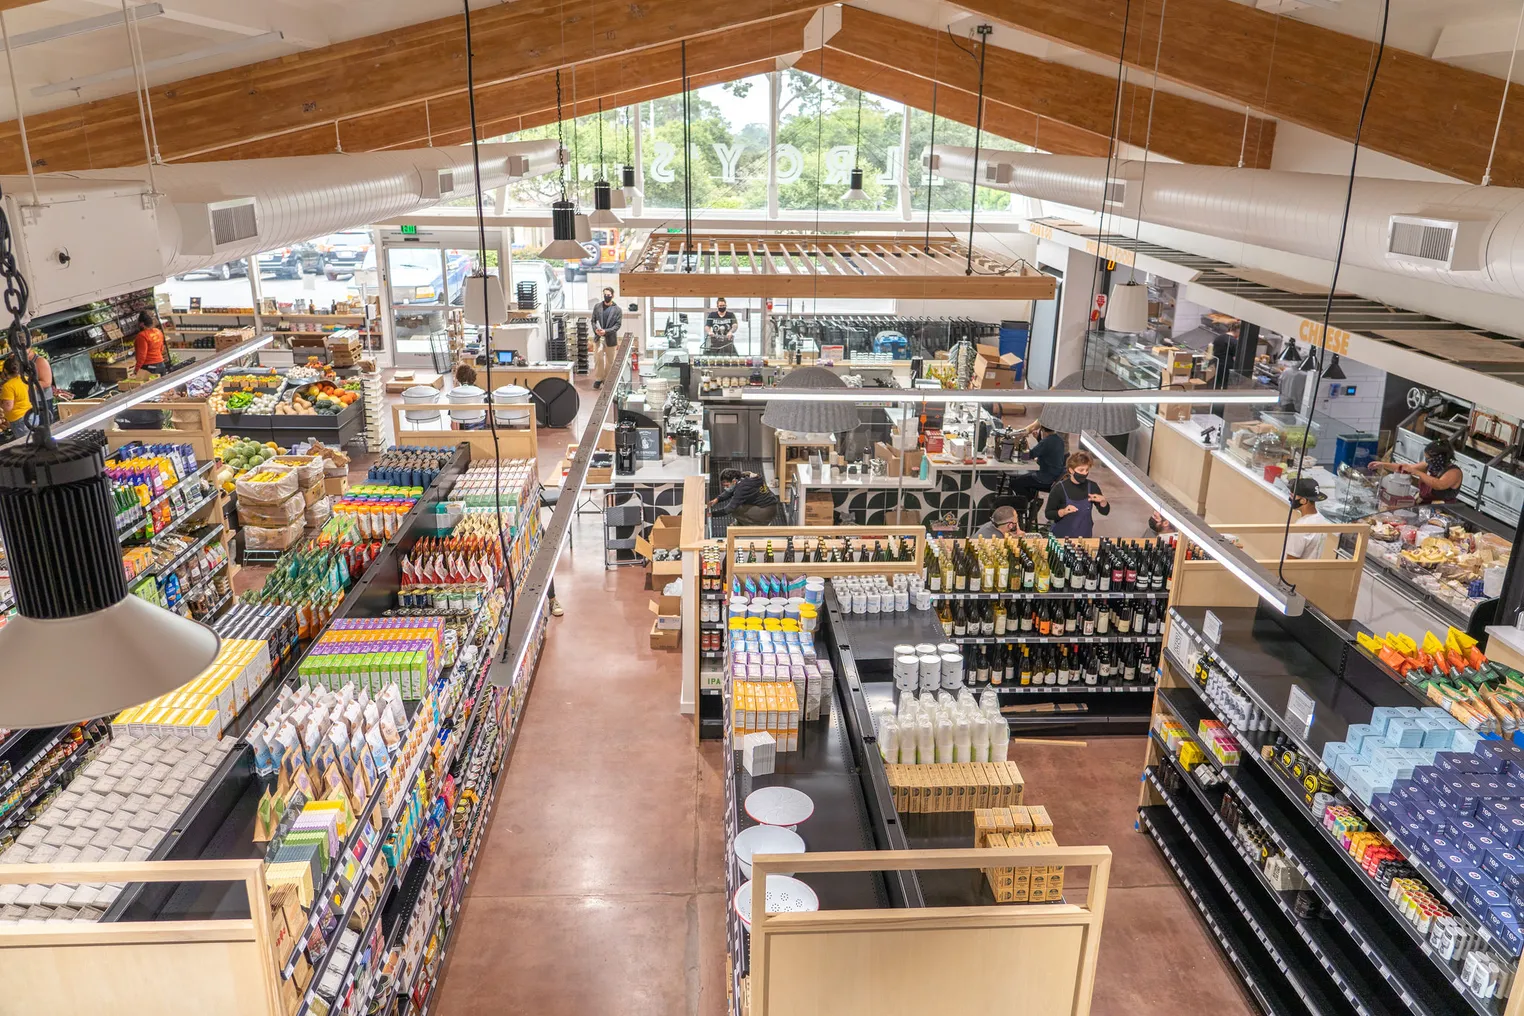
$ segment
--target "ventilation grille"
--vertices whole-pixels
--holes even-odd
[[[1453,225],[1442,226],[1394,220],[1392,224],[1388,253],[1429,261],[1448,264],[1455,239],[1455,229]]]
[[[258,217],[255,203],[251,201],[246,203],[212,208],[211,219],[213,243],[217,247],[255,238],[258,234]]]
[[[447,195],[453,193],[455,186],[455,177],[453,171],[441,171],[439,174],[439,191],[440,195]]]
[[[1106,184],[1104,202],[1109,205],[1120,205],[1125,204],[1127,195],[1127,181],[1123,179],[1109,179]]]
[[[1010,182],[1012,173],[1011,166],[1006,163],[992,162],[984,164],[983,179],[985,183],[998,184],[1005,184]]]

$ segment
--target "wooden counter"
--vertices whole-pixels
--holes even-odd
[[[1156,414],[1154,421],[1152,448],[1149,460],[1149,476],[1161,487],[1181,501],[1194,513],[1204,515],[1212,472],[1213,449],[1204,445],[1177,423]]]

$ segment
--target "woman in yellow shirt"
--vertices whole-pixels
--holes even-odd
[[[29,389],[26,381],[21,375],[21,361],[13,355],[6,358],[3,373],[3,379],[0,383],[0,407],[10,428],[10,436],[18,440],[30,435],[30,426],[27,417],[32,408]]]

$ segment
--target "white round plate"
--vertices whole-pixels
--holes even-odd
[[[757,789],[744,800],[744,810],[753,820],[768,825],[792,828],[808,819],[814,811],[813,800],[806,794],[790,787],[775,786]]]
[[[806,852],[805,843],[797,833],[779,826],[757,825],[743,830],[735,837],[734,850],[743,876],[749,879],[751,875],[751,860],[754,855],[802,853]]]
[[[811,912],[819,910],[818,897],[810,886],[793,877],[774,874],[767,877],[766,904],[766,913]],[[748,880],[738,888],[733,900],[734,908],[746,928],[751,928],[752,881]]]

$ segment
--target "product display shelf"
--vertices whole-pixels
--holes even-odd
[[[190,602],[195,594],[208,587],[214,585],[219,574],[225,571],[230,562],[226,559],[201,578],[192,583],[189,587],[183,588],[179,591],[179,599],[170,609],[184,616],[190,616],[191,607]],[[220,599],[217,605],[219,607],[231,597],[231,591]],[[215,610],[208,610],[206,617],[214,616]],[[183,605],[186,609],[180,610]]]
[[[1155,767],[1149,767],[1144,774],[1199,852],[1208,869],[1239,910],[1288,984],[1310,1012],[1330,1014],[1355,1012],[1359,1016],[1384,1016],[1386,1009],[1371,1010],[1360,999],[1378,997],[1376,983],[1353,969],[1327,932],[1314,921],[1299,919],[1279,893],[1269,887],[1256,866],[1246,861],[1212,809],[1194,797],[1187,799],[1181,792],[1168,789]],[[1179,780],[1191,779],[1176,768]],[[1229,864],[1228,857],[1238,858],[1239,864]],[[1307,962],[1309,953],[1316,962]]]
[[[939,636],[939,640],[962,644],[977,645],[1002,644],[1058,645],[1081,644],[1134,644],[1157,643],[1161,641],[1161,636],[1112,635],[1090,635],[1066,634],[1058,636],[1050,635],[1007,635],[989,636]]]
[[[1392,586],[1444,625],[1456,627],[1465,632],[1471,623],[1471,612],[1464,612],[1427,589],[1418,585],[1398,566],[1379,553],[1368,551],[1365,561],[1365,568],[1374,573],[1378,581],[1383,581]],[[1474,604],[1479,605],[1486,600],[1475,600]]]
[[[0,785],[0,800],[10,793],[40,761],[44,756],[72,728],[66,725],[57,727],[21,728],[11,732],[0,747],[0,758],[10,764],[12,772]]]
[[[147,578],[165,577],[173,573],[193,556],[219,536],[224,530],[220,523],[209,523],[200,533],[191,545],[187,547],[168,562],[144,572],[133,580],[131,584],[136,585]]]
[[[1154,684],[1134,682],[1130,684],[1096,685],[1077,684],[1059,685],[1004,685],[992,686],[998,694],[1029,695],[1073,694],[1144,694],[1153,692],[1155,688]]]
[[[52,791],[62,789],[87,758],[93,737],[109,734],[109,725],[104,719],[96,719],[85,726],[85,737],[70,753],[58,767],[0,817],[0,830],[10,829],[34,805]],[[31,772],[53,747],[73,728],[69,726],[61,729],[60,734],[32,758],[25,772]],[[14,787],[16,782],[11,782],[9,786]],[[18,777],[13,775],[13,781],[17,781]]]
[[[1501,947],[1483,921],[1477,919],[1465,902],[1441,879],[1434,876],[1414,850],[1410,849],[1370,808],[1361,803],[1321,761],[1323,744],[1344,739],[1349,724],[1368,721],[1375,705],[1415,705],[1422,701],[1410,695],[1405,685],[1380,677],[1373,689],[1376,702],[1361,698],[1311,657],[1299,664],[1304,670],[1303,676],[1259,673],[1251,680],[1244,679],[1250,664],[1242,651],[1233,654],[1224,646],[1210,646],[1177,610],[1171,613],[1192,642],[1220,664],[1241,690],[1256,700],[1262,710],[1276,723],[1276,729],[1287,736],[1305,755],[1318,760],[1319,770],[1334,784],[1342,800],[1391,841],[1442,900],[1478,934],[1497,957],[1512,968],[1519,959]],[[1313,725],[1306,731],[1283,719],[1280,712],[1266,703],[1265,688],[1289,683],[1313,685],[1322,693],[1311,696],[1318,703]],[[1324,708],[1326,700],[1334,700],[1349,713],[1341,716],[1333,707]],[[1330,692],[1330,681],[1339,686]],[[1232,631],[1225,621],[1224,632]],[[1177,660],[1174,665],[1185,671]]]
[[[160,530],[150,536],[144,537],[132,529],[118,538],[123,543],[132,542],[136,545],[151,545],[178,530],[186,522],[191,519],[223,494],[220,490],[213,489],[186,510],[178,514]]]
[[[313,1002],[318,996],[317,986],[323,981],[335,955],[338,936],[348,926],[370,869],[392,830],[392,818],[388,817],[374,843],[359,862],[356,877],[347,896],[335,911],[338,921],[334,939],[313,969],[311,981],[300,1005],[295,1016],[306,1016],[313,1011]],[[362,950],[358,948],[348,959],[344,979],[340,984],[345,984]],[[395,871],[391,871],[377,900],[382,900],[395,882]],[[371,913],[371,923],[378,918],[381,910],[379,906]],[[287,969],[282,971],[282,976],[289,979],[292,962],[288,961]],[[303,941],[316,925],[309,920]],[[351,856],[350,845],[346,845],[344,857]],[[370,930],[360,940],[362,948]],[[336,997],[343,998],[341,989]],[[314,906],[314,914],[320,908]],[[335,862],[335,869],[341,866]]]
[[[181,488],[204,475],[215,464],[215,460],[208,460],[198,465],[194,471],[182,478],[173,485],[154,497],[145,505],[139,509],[144,512],[149,511],[168,498]]]
[[[1248,741],[1244,754],[1253,760],[1239,765],[1231,778],[1240,799],[1295,863],[1319,897],[1371,959],[1405,983],[1400,991],[1415,1012],[1444,1012],[1447,994],[1452,1008],[1455,993],[1480,1016],[1494,1016],[1502,1010],[1496,1000],[1482,1000],[1464,988],[1459,976],[1459,965],[1441,956],[1395,909],[1382,890],[1312,814],[1294,786],[1277,771],[1276,765],[1251,748],[1274,739],[1272,734],[1245,734],[1234,731],[1236,738]],[[1519,959],[1500,948],[1489,931],[1442,880],[1436,879],[1423,863],[1328,772],[1323,770],[1335,783],[1341,800],[1383,833],[1471,931],[1483,939],[1492,955],[1509,967]],[[1400,957],[1416,946],[1431,963],[1439,984],[1447,984],[1452,992],[1435,991],[1435,978],[1406,966]],[[1205,715],[1216,716],[1204,694],[1180,660],[1167,652],[1165,660],[1198,697]],[[1195,725],[1185,721],[1193,715],[1176,689],[1161,689],[1161,698],[1194,735]],[[1324,861],[1315,839],[1339,857],[1350,875],[1344,876]],[[1391,920],[1399,924],[1410,943],[1392,938],[1385,926]],[[1284,798],[1301,819],[1288,820]],[[1310,840],[1300,830],[1304,823],[1316,831]],[[1282,794],[1277,798],[1261,781],[1274,785]],[[1262,710],[1278,720],[1280,716],[1260,702]],[[1291,731],[1282,727],[1276,728],[1296,742]],[[1303,752],[1317,758],[1306,745],[1300,745]],[[1239,687],[1253,694],[1240,680]]]
[[[1001,600],[1010,599],[1033,600],[1115,600],[1148,599],[1153,600],[1168,599],[1171,594],[1169,590],[1161,591],[1057,591],[1040,592],[1024,590],[1014,590],[1003,592],[931,592],[932,601],[953,600]]]
[[[1157,805],[1140,808],[1139,826],[1155,843],[1213,933],[1218,945],[1227,957],[1266,1016],[1305,1016],[1308,1010],[1290,988],[1234,902],[1211,874],[1180,823],[1166,805]]]

